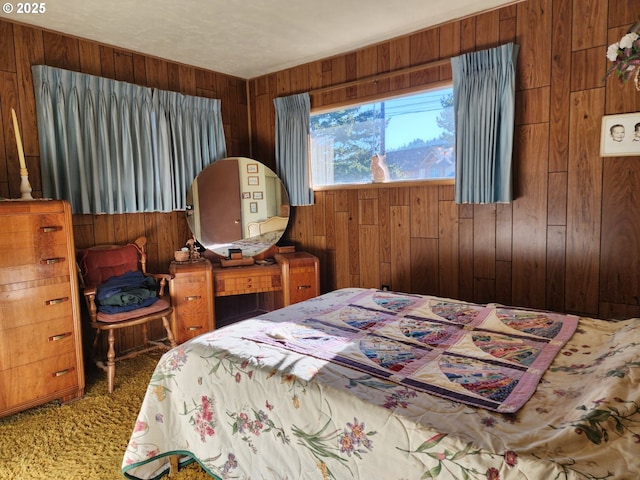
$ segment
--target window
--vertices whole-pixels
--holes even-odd
[[[442,179],[453,179],[455,166],[454,137],[453,91],[451,86],[400,97],[364,104],[335,111],[312,114],[310,119],[311,135],[311,166],[313,186],[372,183],[371,158],[376,154],[382,155],[387,168],[387,181],[397,181]]]

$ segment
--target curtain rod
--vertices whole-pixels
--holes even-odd
[[[396,71],[378,74],[360,79],[320,88],[308,91],[310,95],[319,94],[338,89],[346,88],[370,82],[374,82],[401,75],[408,74],[427,69],[442,66],[450,63],[450,58],[443,59],[434,61],[427,63],[404,68]]]

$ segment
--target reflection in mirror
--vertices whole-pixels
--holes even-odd
[[[243,157],[230,157],[215,162],[201,171],[193,182],[187,196],[187,222],[195,238],[203,247],[225,258],[229,256],[229,249],[241,249],[243,257],[252,257],[266,251],[278,242],[285,231],[289,217],[289,201],[287,193],[281,181],[272,170],[256,160]]]

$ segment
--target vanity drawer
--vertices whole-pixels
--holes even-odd
[[[196,336],[215,328],[215,317],[213,305],[213,291],[211,271],[211,265],[209,261],[204,261],[187,263],[171,262],[169,271],[172,276],[169,286],[169,290],[172,304],[174,308],[174,319],[172,323],[172,329],[178,343],[182,343]]]
[[[314,266],[309,267],[295,268],[290,268],[290,303],[293,304],[318,296],[317,272]]]
[[[269,266],[231,267],[216,267],[214,276],[215,280],[214,289],[216,296],[240,295],[240,294],[257,293],[282,290],[282,278],[279,264]]]
[[[303,301],[320,295],[319,268],[319,262],[318,258],[311,254],[306,252],[291,252],[293,253],[276,254],[275,259],[282,267],[283,275],[286,279],[287,288],[283,296],[285,306]]]
[[[281,283],[281,279],[279,275],[268,275],[264,276],[249,276],[241,278],[236,277],[228,278],[216,278],[216,296],[233,295],[251,293],[257,293],[277,290],[282,288]]]

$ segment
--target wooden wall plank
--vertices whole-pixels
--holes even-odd
[[[568,172],[567,231],[566,272],[566,308],[571,311],[592,315],[598,315],[599,268],[602,197],[602,160],[599,156],[600,141],[598,135],[584,135],[588,131],[595,132],[599,131],[604,110],[604,89],[593,89],[571,94],[570,131],[570,142]]]
[[[425,238],[438,238],[438,188],[433,186],[410,187],[411,225],[411,236]]]
[[[640,244],[640,193],[637,187],[640,183],[640,166],[637,158],[626,157],[622,158],[604,158],[603,172],[602,249],[600,256],[600,264],[602,281],[600,287],[600,298],[601,302],[624,304],[640,304],[640,250],[628,246]],[[618,208],[623,204],[627,208]]]
[[[518,145],[517,158],[520,167],[518,171],[518,186],[519,198],[513,202],[513,251],[512,267],[514,272],[512,293],[515,304],[538,308],[545,308],[545,277],[547,222],[547,172],[548,162],[546,150],[540,151],[540,145],[547,145],[549,140],[548,122],[518,127],[516,131]]]
[[[473,274],[474,278],[495,279],[496,239],[496,205],[491,204],[487,205],[478,205],[474,206],[474,214],[473,229],[474,239],[473,262]]]
[[[411,291],[411,244],[409,232],[410,230],[410,210],[408,206],[391,206],[390,211],[391,267],[391,289],[398,291]]]
[[[412,238],[410,247],[411,265],[410,277],[411,281],[410,292],[424,294],[436,294],[440,291],[438,271],[438,243],[437,239],[427,238]]]
[[[528,89],[549,85],[550,83],[552,15],[551,0],[541,0],[517,3],[517,34],[520,47],[517,69],[519,81],[519,89]]]
[[[571,44],[570,40],[571,36],[570,22],[572,17],[573,0],[553,0],[553,18],[565,18],[565,22],[554,22],[553,26],[551,43],[552,53],[550,103],[549,172],[566,171],[567,167],[569,127],[569,96],[571,80],[571,58],[570,54]]]
[[[345,211],[335,211],[336,242],[335,255],[336,267],[335,288],[343,288],[351,286],[350,277],[350,269],[344,267],[350,264],[349,238],[349,213]]]
[[[456,204],[451,200],[438,201],[439,212],[438,259],[437,271],[438,275],[439,294],[449,298],[459,298],[459,268],[458,245],[458,209]]]
[[[380,274],[379,243],[379,233],[377,225],[369,224],[365,225],[361,224],[359,228],[359,261],[360,259],[359,271],[360,287],[369,288],[380,288]]]

